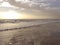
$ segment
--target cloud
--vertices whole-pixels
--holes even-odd
[[[36,8],[39,9],[39,8],[42,8],[42,9],[51,9],[52,8],[53,9],[53,8],[56,9],[56,8],[60,8],[60,0],[15,0],[21,3],[21,5],[23,5],[22,7],[25,7],[26,4],[27,7],[29,7],[29,8],[34,8],[35,10]],[[24,5],[23,5],[24,4]]]
[[[33,12],[34,15],[36,16],[37,15],[39,17],[39,16],[42,16],[43,17],[43,16],[45,17],[46,16],[47,18],[59,18],[60,19],[60,0],[21,0],[20,3],[17,2],[16,4],[18,7],[26,8],[27,9],[27,13],[31,13],[32,12],[32,10],[35,10]],[[19,5],[20,4],[20,5]],[[25,10],[26,11],[26,10]],[[41,18],[41,17],[40,17]]]
[[[60,17],[60,0],[9,0],[8,2],[12,5],[18,7],[22,10],[23,10],[27,13],[33,13],[31,12],[36,13],[33,15],[38,16],[41,16],[42,15],[47,17],[58,18]],[[33,11],[32,12],[32,10],[33,10]],[[36,14],[37,15],[35,15],[35,14]]]
[[[53,9],[60,8],[60,0],[7,0],[10,4],[21,8],[25,8],[34,9],[39,9],[37,10],[42,9],[50,9],[53,8],[51,9],[55,8]],[[1,3],[3,0],[0,1]],[[0,3],[0,5],[1,5],[1,4]]]

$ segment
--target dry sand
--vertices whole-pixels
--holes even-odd
[[[60,22],[54,22],[56,23],[51,23],[43,24],[39,25],[26,28],[19,29],[8,31],[0,32],[0,45],[60,45]],[[3,35],[2,36],[2,34],[3,34]]]

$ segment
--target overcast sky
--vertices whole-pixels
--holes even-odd
[[[22,8],[23,6],[27,5],[28,8],[29,9],[31,8],[31,10],[34,10],[35,13],[34,14],[36,14],[39,17],[40,16],[40,19],[42,15],[42,19],[43,17],[46,17],[46,18],[57,18],[58,19],[60,18],[60,0],[20,0],[22,6]],[[16,0],[17,1],[17,0]],[[18,1],[19,1],[19,0]],[[23,5],[24,4],[24,5]],[[37,13],[37,14],[36,13]]]
[[[34,17],[39,19],[42,18],[48,18],[53,19],[51,18],[55,19],[58,18],[56,19],[60,19],[60,0],[9,0],[9,3],[13,6],[19,7],[19,8],[25,12],[34,16],[36,16]]]

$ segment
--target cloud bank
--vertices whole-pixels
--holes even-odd
[[[44,17],[48,18],[52,19],[50,18],[57,19],[55,18],[60,19],[60,0],[8,0],[9,3],[14,6],[18,7],[25,12],[33,15],[41,18],[41,16]]]

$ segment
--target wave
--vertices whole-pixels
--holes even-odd
[[[60,20],[52,21],[42,21],[38,20],[40,21],[34,21],[26,22],[14,23],[8,23],[0,24],[0,32],[5,31],[13,30],[22,29],[35,26],[43,24],[51,23],[58,22],[60,23]]]

